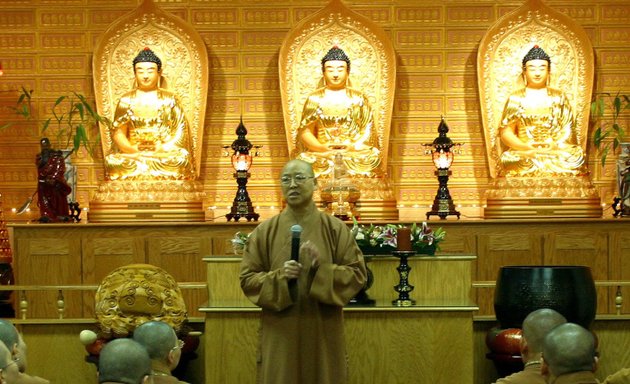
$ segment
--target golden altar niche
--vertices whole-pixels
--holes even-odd
[[[154,4],[153,0],[144,0],[139,7],[110,25],[97,44],[93,58],[93,67],[96,105],[101,115],[113,118],[119,98],[127,92],[135,88],[133,59],[142,48],[149,47],[163,62],[159,87],[175,94],[184,111],[189,128],[191,162],[194,168],[194,176],[181,179],[143,177],[139,179],[112,180],[106,170],[106,179],[102,182],[90,203],[89,220],[93,222],[148,221],[201,221],[205,219],[203,203],[205,196],[202,185],[198,180],[201,161],[203,132],[209,76],[208,59],[206,48],[202,38],[192,25],[162,10]],[[101,124],[101,139],[104,158],[113,152],[112,132]]]
[[[279,76],[287,143],[291,159],[299,156],[299,130],[303,108],[307,99],[312,92],[322,89],[325,85],[322,73],[322,59],[333,46],[341,48],[352,61],[347,87],[366,95],[373,113],[373,144],[380,154],[380,163],[370,175],[347,173],[342,169],[343,178],[335,177],[336,171],[318,175],[319,189],[313,197],[331,213],[338,211],[351,211],[348,216],[356,215],[365,220],[398,220],[398,211],[387,171],[388,147],[396,73],[395,53],[387,35],[379,26],[363,16],[346,8],[340,0],[332,0],[326,7],[304,19],[286,36],[279,53]],[[330,164],[334,162],[335,155],[331,155]],[[343,155],[343,146],[339,150]]]
[[[566,16],[546,6],[539,0],[528,0],[524,5],[499,19],[488,31],[481,41],[477,57],[478,84],[482,117],[491,182],[486,194],[487,202],[484,211],[484,218],[583,217],[601,217],[602,211],[599,195],[591,180],[585,163],[581,173],[573,176],[546,175],[512,176],[502,171],[500,159],[503,148],[499,133],[503,110],[510,94],[526,85],[522,73],[521,60],[535,44],[541,47],[551,56],[549,88],[561,89],[566,95],[573,110],[575,138],[578,146],[586,153],[589,122],[590,102],[592,91],[594,71],[593,48],[587,35],[579,25]]]

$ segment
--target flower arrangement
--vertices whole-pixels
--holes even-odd
[[[365,254],[388,254],[397,249],[397,229],[403,227],[402,225],[387,224],[383,225],[375,225],[371,224],[367,226],[359,224],[355,219],[354,224],[351,230],[358,245]],[[414,251],[419,254],[434,255],[440,242],[445,238],[446,233],[441,227],[434,231],[424,222],[420,225],[413,223],[410,230],[411,236],[411,244]],[[231,240],[233,248],[235,254],[241,254],[243,251],[250,234],[238,231]]]
[[[355,219],[352,231],[358,246],[367,254],[388,254],[397,249],[397,230],[404,226],[395,224],[375,225],[371,224],[368,226],[360,225]],[[434,255],[440,242],[445,238],[446,233],[441,227],[434,231],[424,222],[420,225],[413,223],[410,229],[411,237],[411,244],[414,251],[419,254]]]
[[[235,254],[241,254],[243,251],[250,234],[249,233],[245,233],[238,231],[240,232],[236,232],[235,236],[231,240],[232,246]]]

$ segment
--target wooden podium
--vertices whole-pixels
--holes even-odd
[[[377,303],[371,307],[346,306],[344,315],[346,343],[349,361],[350,383],[427,382],[454,383],[473,383],[473,328],[472,315],[478,308],[471,300],[471,267],[475,256],[414,256],[409,259],[410,268],[409,283],[415,287],[410,296],[417,301],[414,307],[393,307],[391,303],[398,295],[393,288],[400,280],[396,268],[400,260],[390,256],[370,257],[368,267],[374,272],[374,284],[367,292]],[[216,256],[203,259],[207,263],[208,304],[200,310],[205,313],[205,364],[206,382],[230,384],[255,383],[260,309],[249,302],[240,289],[238,276],[240,257],[224,257]]]

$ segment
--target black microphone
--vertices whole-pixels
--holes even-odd
[[[299,263],[300,234],[301,236],[302,228],[300,225],[296,224],[291,227],[292,240],[291,247],[291,260],[298,261]],[[293,302],[297,301],[297,279],[292,279],[288,281],[289,293]]]
[[[299,261],[300,236],[303,229],[300,225],[296,224],[291,227],[292,238],[291,251],[291,260]]]

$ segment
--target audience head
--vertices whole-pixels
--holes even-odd
[[[135,384],[148,383],[151,373],[151,360],[145,348],[141,344],[131,339],[123,338],[113,340],[107,343],[100,352],[98,370],[99,383],[112,383]]]
[[[8,348],[2,343],[0,343],[0,382],[4,384],[10,384],[17,383],[17,380],[20,374],[18,366],[18,360],[13,359],[12,355]]]
[[[27,348],[20,334],[11,322],[0,318],[0,339],[6,347],[12,356],[12,359],[16,361],[20,372],[24,372],[26,369],[27,361],[26,354]]]
[[[137,327],[133,334],[133,339],[145,347],[149,355],[152,360],[159,361],[167,364],[170,370],[174,369],[179,362],[181,355],[181,350],[182,344],[178,339],[176,334],[172,327],[168,324],[160,321],[149,321]]]
[[[538,358],[537,355],[541,353],[543,349],[543,342],[545,337],[551,330],[560,325],[566,323],[565,317],[553,309],[544,308],[533,311],[523,320],[522,333],[521,353],[525,357],[526,355],[532,358]]]
[[[543,373],[558,376],[569,373],[581,371],[596,371],[597,360],[595,356],[595,341],[593,336],[590,331],[576,324],[570,323],[566,323],[555,328],[545,337],[543,345]]]

